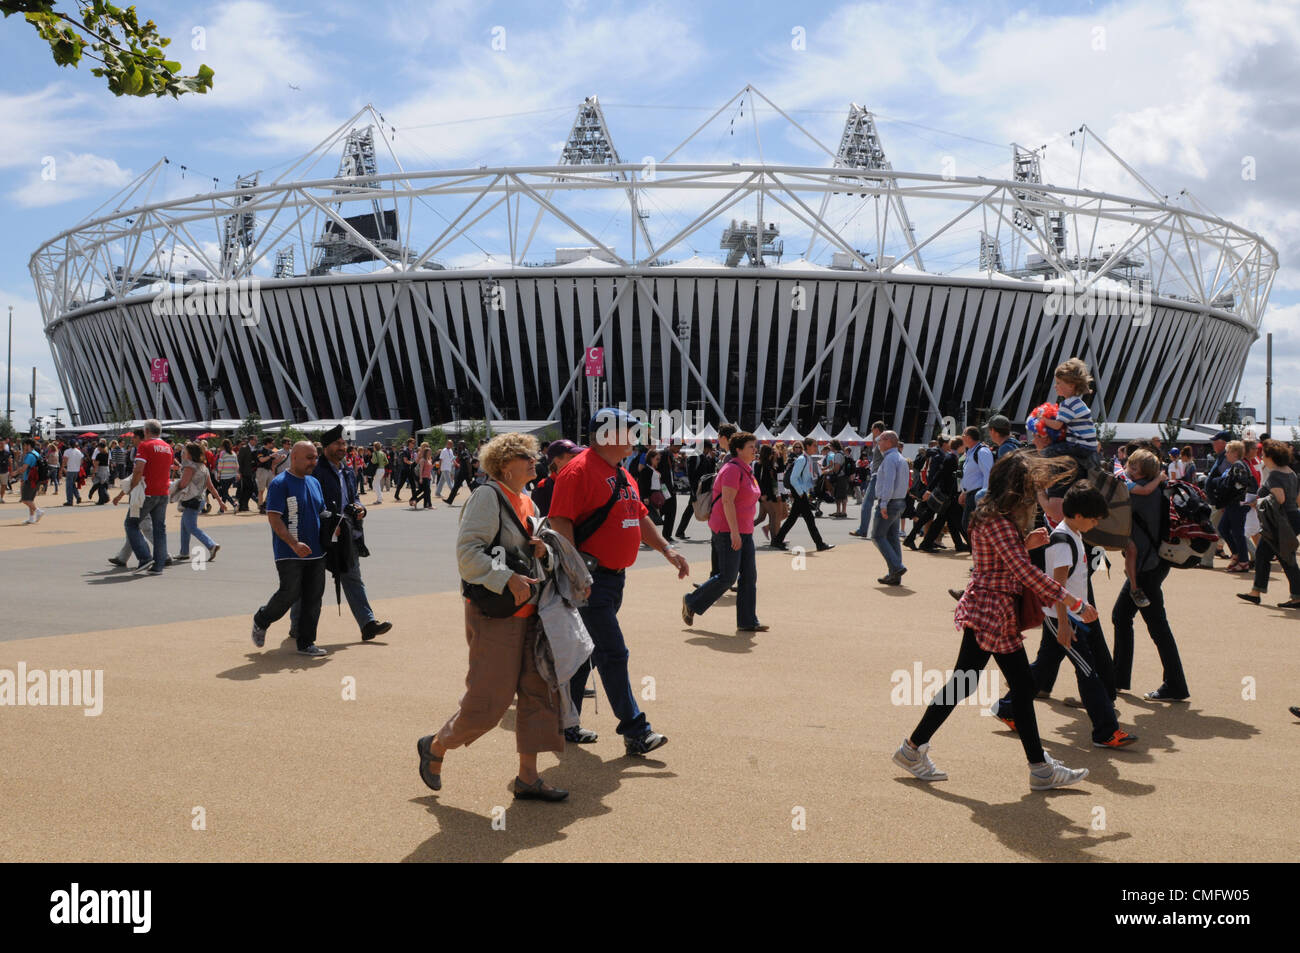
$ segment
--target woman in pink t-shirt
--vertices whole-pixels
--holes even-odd
[[[769,627],[758,622],[756,611],[756,563],[753,537],[755,516],[761,491],[751,468],[759,446],[753,433],[736,433],[729,441],[730,454],[717,472],[712,489],[713,504],[708,522],[712,535],[712,544],[718,572],[697,589],[683,597],[682,617],[686,625],[693,625],[694,614],[703,614],[734,584],[739,585],[736,606],[738,631],[746,632],[767,631]]]

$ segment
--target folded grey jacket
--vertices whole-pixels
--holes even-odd
[[[1283,559],[1294,558],[1300,543],[1283,507],[1277,503],[1274,497],[1270,494],[1261,498],[1258,504],[1261,534],[1273,547],[1278,556]]]
[[[586,604],[585,594],[593,580],[577,549],[543,519],[535,533],[547,546],[548,556],[544,564],[546,575],[538,603],[538,613],[544,636],[536,641],[537,667],[560,697],[563,728],[579,725],[579,713],[569,691],[570,680],[594,650],[594,645],[582,621],[578,607]]]

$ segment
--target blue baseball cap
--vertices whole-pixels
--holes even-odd
[[[604,407],[594,413],[589,422],[589,431],[591,443],[596,443],[596,434],[615,432],[626,438],[627,442],[634,444],[638,441],[640,431],[645,423],[621,408],[615,407]]]

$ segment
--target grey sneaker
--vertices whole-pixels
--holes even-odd
[[[1084,780],[1088,775],[1088,769],[1070,769],[1044,752],[1045,763],[1039,767],[1030,769],[1030,786],[1033,791],[1046,790],[1068,786]]]
[[[929,743],[918,746],[915,750],[910,749],[904,739],[893,756],[894,763],[907,770],[916,778],[926,781],[938,781],[947,780],[948,775],[938,769],[929,758],[928,753],[930,747]]]
[[[314,644],[303,648],[298,649],[298,654],[316,658],[324,657],[329,654],[326,649]]]
[[[257,648],[262,648],[265,644],[266,629],[260,627],[254,622],[252,626],[252,631],[251,635],[253,643]]]

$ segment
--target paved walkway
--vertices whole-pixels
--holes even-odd
[[[451,553],[457,508],[413,514],[388,502],[373,512],[366,577],[377,611],[397,624],[384,640],[362,645],[346,608],[340,618],[329,592],[319,640],[332,654],[318,663],[292,653],[285,622],[273,627],[263,652],[249,643],[250,615],[275,585],[265,524],[247,515],[202,521],[224,548],[202,573],[183,565],[156,579],[105,572],[125,515],[107,508],[52,509],[37,526],[20,526],[19,505],[0,507],[0,577],[4,586],[0,670],[103,669],[103,713],[87,718],[80,708],[0,707],[0,777],[5,793],[0,852],[6,860],[1130,860],[1293,860],[1300,852],[1294,797],[1300,778],[1300,725],[1285,709],[1300,702],[1300,617],[1236,601],[1243,578],[1200,570],[1174,571],[1166,589],[1193,696],[1187,705],[1148,704],[1139,694],[1160,683],[1156,654],[1139,623],[1135,691],[1120,699],[1121,723],[1143,739],[1135,751],[1093,750],[1083,713],[1050,700],[1037,706],[1046,748],[1056,757],[1092,770],[1085,784],[1047,795],[1030,793],[1021,745],[976,706],[960,706],[935,740],[933,755],[951,780],[926,786],[897,771],[888,757],[919,716],[898,674],[950,669],[958,644],[947,587],[962,585],[968,562],[953,556],[908,553],[907,586],[889,591],[874,584],[884,567],[873,546],[846,537],[856,520],[823,522],[837,549],[797,565],[791,555],[760,550],[759,616],[774,628],[759,635],[738,635],[730,597],[686,629],[676,608],[684,586],[656,554],[643,553],[623,607],[633,678],[654,725],[672,740],[650,759],[626,759],[605,699],[583,723],[601,733],[599,743],[540,758],[546,779],[573,792],[565,805],[514,804],[505,789],[514,772],[513,710],[498,730],[447,758],[443,792],[434,796],[418,779],[413,746],[452,712],[463,689],[465,646]],[[1099,600],[1108,608],[1123,576],[1097,577]],[[687,550],[698,571],[707,568],[707,549],[699,542]],[[1068,671],[1058,680],[1055,697],[1076,694]],[[505,808],[505,830],[493,829],[494,808]],[[1272,599],[1285,598],[1279,573]]]

